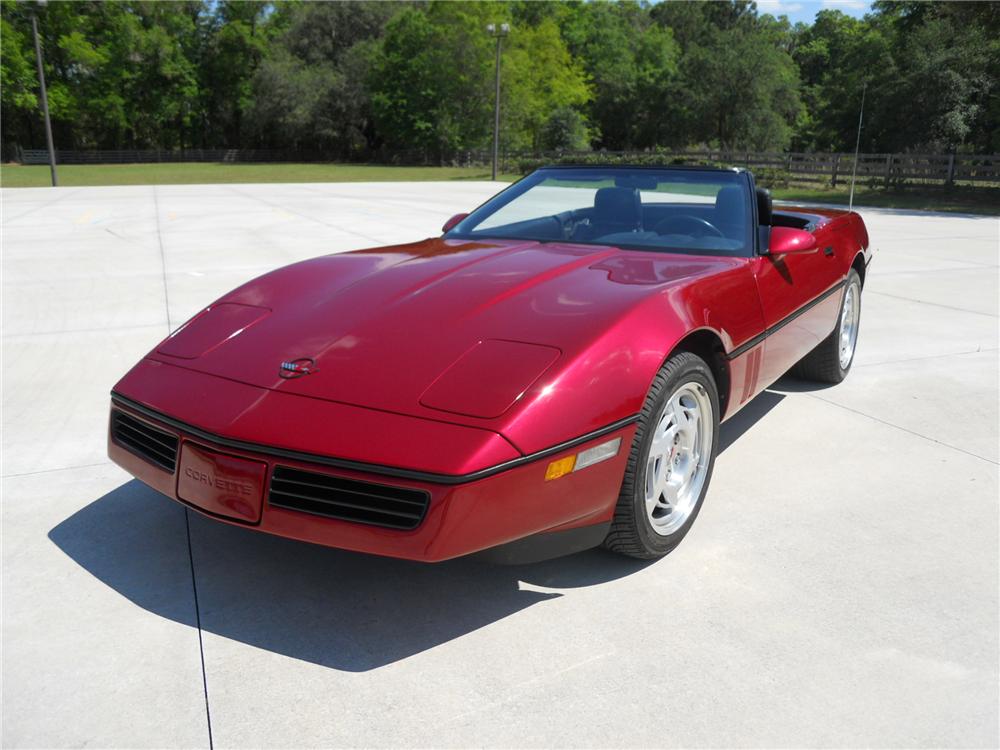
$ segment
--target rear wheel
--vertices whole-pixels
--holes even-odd
[[[837,325],[828,337],[793,367],[791,374],[801,379],[835,384],[845,380],[853,362],[860,322],[861,302],[861,282],[857,271],[852,268],[848,276]]]
[[[611,529],[603,545],[612,550],[636,558],[649,559],[665,555],[678,545],[693,524],[708,489],[718,445],[719,401],[716,385],[710,368],[702,359],[691,353],[683,352],[670,358],[657,375],[641,411]]]

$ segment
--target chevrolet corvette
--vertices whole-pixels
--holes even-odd
[[[448,220],[441,236],[409,244],[318,257],[270,272],[213,302],[161,342],[116,384],[111,394],[108,447],[111,459],[151,488],[217,520],[320,545],[423,561],[438,561],[475,553],[503,562],[536,560],[600,545],[637,558],[658,558],[677,546],[692,526],[706,497],[718,448],[720,424],[789,370],[804,378],[836,384],[851,370],[859,328],[862,290],[871,254],[865,223],[854,211],[776,206],[749,171],[737,169],[562,166],[538,169],[474,210]]]

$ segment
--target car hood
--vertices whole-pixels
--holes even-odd
[[[283,268],[249,282],[213,304],[165,340],[148,357],[255,386],[398,413],[455,421],[497,417],[512,405],[528,386],[585,348],[613,320],[653,293],[731,267],[733,259],[670,255],[573,244],[432,239],[413,244],[325,256]]]

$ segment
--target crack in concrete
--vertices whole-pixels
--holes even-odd
[[[169,298],[165,257],[165,254],[162,237],[157,187],[153,185],[154,213],[155,217],[157,240],[159,249],[161,264],[161,269],[164,292],[164,300],[168,332],[168,335],[172,329],[169,306]]]
[[[7,218],[3,220],[3,225],[5,226],[26,216],[37,211],[51,206],[67,198],[80,192],[80,188],[70,191],[50,201],[44,203],[28,210],[12,218]]]
[[[918,304],[933,306],[960,312],[984,316],[994,318],[1000,317],[1000,315],[978,311],[922,300],[872,290],[868,290],[867,294],[873,294],[911,302]]]
[[[62,471],[83,469],[107,465],[111,465],[111,461],[102,461],[102,462],[53,468],[33,471],[1,475],[3,479],[20,477],[44,474]]]
[[[382,243],[382,240],[347,228],[339,225],[324,221],[313,216],[291,209],[284,205],[272,202],[249,193],[245,193],[230,187],[230,192],[245,198],[257,201],[274,208],[282,210],[288,213],[308,220],[338,231],[358,237],[370,242],[378,243]]]
[[[206,671],[202,628],[194,559],[191,539],[190,518],[190,510],[184,507],[186,535],[192,586],[195,609],[203,690],[205,705],[208,736],[210,750],[214,749],[214,743],[212,731],[211,716]]]
[[[889,365],[918,361],[970,355],[973,354],[985,353],[998,351],[998,348],[976,348],[978,349],[959,352],[930,355],[876,362],[859,365],[854,365],[855,368],[872,367],[876,366]]]
[[[1000,465],[1000,462],[956,446],[944,442],[923,434],[844,405],[811,393],[804,393],[804,395],[864,417],[868,418],[881,424],[900,430],[909,434],[967,455],[981,460],[994,465]]]
[[[191,537],[190,520],[190,510],[185,507],[185,528],[196,620],[203,693],[205,705],[209,750],[213,750],[214,746],[205,660],[203,633],[197,585],[195,564]],[[168,333],[172,330],[169,306],[169,297],[164,246],[163,245],[157,187],[153,185],[153,193],[157,238],[161,262],[161,268]]]

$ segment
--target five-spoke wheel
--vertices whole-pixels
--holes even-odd
[[[701,493],[706,478],[713,437],[712,408],[706,389],[700,383],[688,382],[677,389],[665,403],[654,428],[647,461],[645,480],[645,504],[647,515],[655,533],[668,536],[681,527],[690,515]]]
[[[714,375],[703,359],[690,352],[680,352],[671,357],[657,375],[640,414],[611,530],[604,544],[611,549],[631,556],[648,559],[664,555],[679,543],[695,520],[708,488],[717,448],[719,416],[719,401]]]
[[[847,275],[839,316],[836,327],[818,346],[793,367],[792,373],[802,379],[819,382],[838,383],[844,379],[849,371],[854,359],[860,325],[861,303],[861,279],[857,271],[852,268]]]

